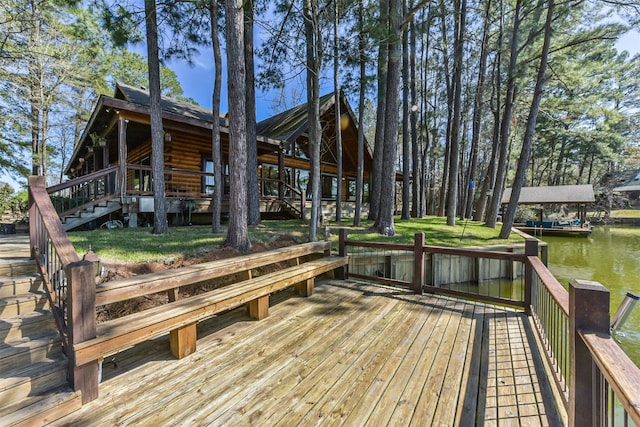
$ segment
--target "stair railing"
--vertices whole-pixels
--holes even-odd
[[[306,194],[304,190],[300,190],[290,185],[285,182],[281,182],[283,189],[283,196],[281,200],[283,204],[295,213],[299,218],[304,219],[305,215],[306,198]]]
[[[74,344],[95,337],[95,277],[93,263],[81,260],[64,229],[47,191],[44,176],[30,176],[29,181],[29,225],[31,257],[35,260],[61,339],[64,351],[68,359],[69,383],[74,390],[82,390],[82,403],[95,399],[98,392],[97,387],[92,387],[88,379],[97,374],[98,367],[97,363],[75,367]]]
[[[75,178],[57,185],[52,186],[47,189],[53,204],[60,217],[69,216],[103,201],[109,200],[119,196],[118,181],[118,166],[113,166],[105,169]]]

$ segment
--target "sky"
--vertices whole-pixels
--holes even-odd
[[[183,96],[194,99],[200,105],[206,108],[211,108],[211,98],[213,82],[213,63],[212,54],[209,49],[202,49],[199,54],[193,58],[193,66],[180,61],[170,61],[166,64],[177,73],[178,79],[184,92]],[[274,100],[279,97],[280,92],[275,90],[265,93],[256,88],[256,113],[258,122],[282,110],[274,106]],[[640,32],[635,30],[627,33],[617,42],[616,46],[620,51],[627,50],[633,55],[640,54]],[[226,84],[223,80],[221,99],[221,114],[228,111]],[[0,182],[7,182],[17,189],[22,186],[9,176],[3,173],[0,177]],[[328,79],[322,83],[321,95],[332,91],[332,84]],[[302,96],[301,102],[305,102],[305,95],[300,88],[304,87],[303,82],[298,82],[298,96]],[[291,89],[287,89],[285,95],[291,100]],[[225,53],[223,52],[223,62],[225,62]],[[288,109],[294,105],[287,105]]]
[[[169,62],[165,64],[177,73],[179,81],[184,91],[184,96],[196,100],[202,107],[211,108],[211,96],[213,84],[213,60],[211,50],[201,50],[201,54],[194,58],[193,66],[180,62]],[[280,93],[274,90],[266,93],[256,89],[257,121],[262,120],[278,112],[274,107],[273,103]],[[620,51],[627,50],[633,55],[640,54],[640,32],[634,30],[627,33],[617,42],[616,46]],[[220,111],[224,113],[228,111],[227,96],[225,82],[223,80]],[[325,81],[321,89],[321,95],[332,91],[332,82]],[[223,51],[223,63],[225,54]]]

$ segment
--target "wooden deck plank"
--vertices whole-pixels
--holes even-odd
[[[172,378],[182,375],[179,381],[191,379],[196,385],[209,379],[210,367],[215,366],[219,371],[231,370],[236,362],[255,355],[251,341],[258,342],[277,343],[290,334],[294,333],[282,325],[288,321],[286,309],[297,310],[301,317],[306,318],[309,325],[318,321],[310,315],[317,308],[312,305],[300,304],[301,298],[295,297],[282,303],[283,310],[274,311],[271,316],[259,322],[262,326],[251,333],[245,333],[253,328],[255,322],[249,320],[245,315],[241,315],[246,321],[231,324],[199,341],[200,351],[190,357],[185,359],[179,368],[170,363],[173,359],[168,350],[168,334],[158,339],[163,341],[164,352],[155,354],[138,362],[143,365],[134,368],[141,382],[122,383],[122,379],[126,372],[120,371],[118,377],[113,376],[111,382],[101,384],[100,398],[84,407],[93,407],[93,413],[97,419],[112,420],[114,424],[137,416],[136,406],[141,407],[140,401],[151,400],[151,410],[164,401],[170,401],[175,395],[185,395],[184,391],[170,380],[158,382],[157,387],[152,386],[152,376]],[[331,295],[338,303],[341,299],[349,300],[349,293],[337,291]],[[105,399],[120,403],[117,411],[100,403]],[[153,388],[153,392],[148,395],[138,396],[137,390],[143,390]],[[133,349],[122,353],[119,357],[127,357]],[[327,298],[327,304],[331,304],[334,300]],[[144,348],[149,343],[143,343],[140,348]],[[352,294],[351,298],[356,299],[357,295]],[[304,333],[305,329],[301,329],[299,333]],[[136,395],[136,399],[127,398]],[[212,323],[217,319],[207,321]]]
[[[537,365],[535,353],[528,349],[528,320],[521,313],[477,303],[430,295],[421,296],[387,286],[338,281],[318,282],[314,295],[308,298],[295,297],[292,289],[274,296],[269,316],[260,322],[250,321],[240,309],[198,324],[198,351],[180,361],[170,357],[166,335],[118,354],[116,367],[106,362],[100,398],[61,420],[61,425],[247,425],[397,425],[420,424],[465,425],[462,420],[473,420],[470,424],[499,425],[558,425],[553,403],[542,378],[544,374]]]
[[[190,408],[188,417],[182,421],[186,424],[203,424],[215,422],[220,425],[233,425],[218,419],[222,414],[231,417],[234,413],[243,418],[252,409],[256,412],[262,404],[273,400],[277,403],[282,401],[279,393],[283,387],[297,387],[298,383],[312,373],[317,366],[329,363],[330,350],[345,346],[350,337],[344,335],[342,331],[363,326],[361,330],[367,330],[368,320],[363,322],[367,316],[367,312],[362,312],[357,315],[352,316],[348,321],[338,324],[326,321],[312,329],[315,339],[310,339],[301,346],[293,346],[285,352],[280,352],[280,357],[269,363],[263,362],[255,367],[253,371],[239,375],[233,383],[223,382],[224,390],[212,399],[213,405],[205,405],[201,408]],[[337,312],[356,308],[343,305]],[[265,418],[264,414],[257,412],[253,417]],[[297,322],[290,327],[298,328]],[[395,306],[388,306],[389,311]],[[180,413],[173,416],[180,417]]]
[[[258,388],[258,384],[263,384],[282,369],[289,369],[292,363],[290,359],[295,360],[299,352],[304,352],[306,348],[315,348],[324,337],[312,326],[318,322],[314,316],[299,316],[290,323],[282,336],[256,340],[249,336],[247,342],[236,344],[249,349],[254,348],[261,349],[259,354],[246,354],[242,367],[235,369],[214,383],[201,387],[200,392],[212,397],[201,405],[192,405],[186,404],[182,407],[190,413],[184,416],[194,416],[196,425],[205,422],[201,419],[209,410],[225,405],[229,400],[233,401],[234,395],[247,389]],[[145,420],[161,423],[165,415],[169,421],[183,416],[179,408],[185,402],[181,402],[182,396],[165,405],[150,418]],[[350,300],[341,299],[331,300],[320,313],[317,306],[315,314],[322,315],[323,319],[331,318],[333,312],[352,309]],[[335,321],[327,321],[325,327],[332,328],[336,326]],[[298,329],[306,333],[295,333]],[[356,317],[352,321],[359,321]],[[219,365],[217,369],[224,369]]]
[[[459,407],[463,406],[466,402],[460,399],[458,395],[463,394],[468,385],[463,379],[466,364],[470,365],[469,361],[478,355],[472,354],[473,346],[469,345],[470,339],[470,335],[473,330],[474,311],[475,305],[469,304],[464,308],[452,351],[451,357],[449,358],[444,382],[439,395],[437,408],[433,420],[433,425],[441,425],[451,422],[452,415],[457,413]]]
[[[482,305],[476,305],[474,308],[472,327],[470,331],[468,347],[471,353],[467,355],[467,357],[461,382],[462,385],[467,384],[464,388],[464,396],[460,396],[456,413],[455,424],[463,426],[475,424],[478,402],[480,375],[482,356],[483,329],[486,307]]]
[[[442,386],[445,381],[446,366],[451,354],[455,342],[455,338],[459,325],[455,318],[452,318],[447,325],[443,338],[439,345],[428,376],[425,381],[419,398],[416,402],[416,409],[409,424],[419,426],[430,425],[438,403],[438,399]],[[456,305],[456,310],[460,311],[464,308],[464,301],[458,301]]]
[[[307,411],[298,423],[304,425],[325,423],[330,424],[332,419],[339,419],[345,416],[344,404],[339,406],[347,394],[356,395],[366,393],[366,386],[377,380],[381,375],[380,370],[389,365],[398,365],[397,361],[402,360],[403,355],[399,354],[398,349],[407,349],[414,342],[421,331],[433,308],[432,306],[416,304],[404,304],[409,307],[411,316],[404,316],[395,318],[393,323],[388,322],[387,326],[393,333],[394,339],[385,343],[384,350],[366,349],[371,356],[363,361],[362,357],[355,359],[351,365],[347,367],[349,374],[337,373],[340,380],[334,383],[331,388],[323,387],[326,391],[322,394],[316,391],[321,387],[314,388],[315,395],[304,399],[310,402],[315,402],[312,407],[308,404],[302,409]],[[282,426],[288,421],[289,415],[281,421]]]
[[[216,423],[232,425],[239,421],[246,413],[249,420],[260,418],[266,421],[273,417],[282,417],[282,402],[290,402],[289,407],[284,409],[287,414],[295,413],[295,409],[291,407],[297,402],[303,405],[312,397],[307,394],[316,389],[319,383],[335,381],[335,375],[342,375],[349,366],[352,359],[360,355],[365,345],[370,345],[383,331],[386,326],[381,320],[399,316],[401,311],[396,301],[391,300],[381,301],[385,304],[374,318],[368,318],[363,321],[358,320],[351,328],[342,327],[331,332],[330,335],[339,334],[341,341],[333,348],[323,345],[326,351],[320,351],[313,349],[317,353],[315,359],[307,360],[301,369],[290,369],[287,374],[277,380],[277,384],[269,388],[266,394],[260,395],[258,401],[248,399],[225,417],[216,419]],[[313,360],[318,360],[318,364],[313,364]]]
[[[413,355],[409,354],[410,359],[404,359],[405,350],[398,347],[395,353],[396,358],[402,362],[398,365],[394,367],[392,363],[387,363],[384,369],[380,371],[379,375],[376,379],[376,385],[385,387],[381,394],[381,398],[376,402],[371,413],[368,417],[368,422],[379,425],[387,425],[395,409],[400,405],[415,405],[417,399],[413,400],[406,395],[402,400],[400,398],[407,385],[413,383],[413,375],[412,366],[421,363],[419,356],[425,356],[421,351],[424,347],[424,342],[418,338],[418,343],[422,348],[415,347],[416,353]],[[447,325],[451,324],[451,317],[459,307],[459,304],[464,305],[464,302],[456,302],[452,307],[445,305],[443,310],[448,311],[447,316]],[[422,336],[428,335],[423,323],[421,332]],[[434,337],[438,342],[441,337]],[[430,335],[426,339],[432,338],[434,336]],[[448,332],[444,331],[443,336]]]
[[[404,389],[393,413],[390,422],[396,425],[407,425],[411,419],[416,408],[415,404],[418,400],[424,383],[428,377],[431,368],[438,348],[443,338],[446,328],[453,313],[453,309],[456,302],[452,300],[442,304],[443,305],[433,314],[437,314],[433,321],[425,325],[425,330],[422,335],[429,340],[426,343],[423,347],[419,359],[419,363],[414,369],[411,380]]]

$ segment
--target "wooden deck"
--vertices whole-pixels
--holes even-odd
[[[318,282],[314,295],[309,298],[296,298],[291,290],[273,296],[269,317],[261,321],[249,321],[243,310],[237,310],[199,324],[198,352],[182,360],[173,359],[169,351],[168,336],[144,343],[104,361],[100,398],[58,422],[62,425],[216,425],[222,426],[309,425],[524,425],[560,425],[564,422],[558,412],[538,354],[528,344],[533,336],[528,319],[520,313],[471,302],[442,297],[420,296],[384,286],[338,281]]]

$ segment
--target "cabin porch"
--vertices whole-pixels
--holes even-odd
[[[181,360],[171,358],[167,336],[146,342],[103,361],[100,397],[59,421],[66,425],[289,425],[332,424],[355,425],[558,425],[564,422],[551,390],[528,317],[521,312],[443,296],[421,295],[389,286],[330,280],[317,283],[314,296],[299,299],[290,289],[272,296],[270,316],[259,322],[251,321],[241,308],[198,324],[198,352]]]

